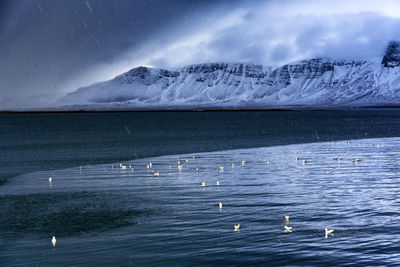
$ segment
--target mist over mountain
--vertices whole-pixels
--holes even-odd
[[[60,99],[58,103],[69,106],[78,105],[82,107],[106,109],[114,107],[133,109],[138,108],[162,109],[167,108],[265,108],[287,106],[301,106],[320,107],[392,105],[400,104],[400,43],[393,41],[389,43],[384,57],[357,61],[351,60],[332,60],[325,58],[318,58],[299,61],[274,68],[270,66],[247,63],[213,63],[195,64],[172,70],[143,67],[137,67],[110,80],[80,88]]]

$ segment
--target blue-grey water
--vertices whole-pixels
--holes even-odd
[[[216,265],[399,265],[399,177],[400,131],[400,112],[396,110],[372,110],[368,111],[294,112],[158,113],[30,114],[1,114],[0,160],[3,183],[0,187],[0,263],[7,266],[30,265]],[[289,226],[293,227],[293,233],[284,233],[284,215],[290,215]],[[146,166],[150,161],[161,175],[155,176]],[[324,237],[324,227],[335,230],[333,236]],[[50,241],[54,234],[58,239],[54,249]],[[240,223],[241,229],[235,232],[233,225]],[[126,171],[119,168],[120,163],[128,165]],[[219,210],[218,202],[223,202],[223,208]],[[183,170],[178,172],[179,160]]]

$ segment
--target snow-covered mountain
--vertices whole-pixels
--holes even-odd
[[[244,108],[255,107],[292,106],[298,105],[305,106],[356,106],[379,105],[395,105],[400,104],[400,42],[390,42],[383,58],[358,61],[338,61],[322,58],[300,61],[275,68],[266,66],[248,63],[213,63],[189,65],[173,71],[164,69],[141,67],[135,68],[108,81],[97,83],[87,87],[82,87],[62,98],[59,102],[65,105],[74,105],[104,107],[116,106],[130,108],[209,107],[221,108],[226,107]]]

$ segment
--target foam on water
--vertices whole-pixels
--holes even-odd
[[[348,144],[343,141],[212,152],[186,155],[174,155],[123,162],[135,169],[120,170],[119,163],[87,166],[51,171],[30,173],[16,178],[0,189],[0,216],[1,262],[9,264],[92,264],[96,263],[122,265],[131,263],[140,264],[247,264],[266,263],[283,265],[288,264],[343,264],[347,263],[380,264],[398,264],[400,213],[398,195],[400,191],[399,166],[400,138],[352,140]],[[293,233],[284,233],[284,215],[290,215],[289,226],[293,227]],[[151,161],[154,169],[160,172],[159,178],[145,167]],[[324,227],[335,230],[334,235],[324,238]],[[54,251],[50,241],[54,234],[57,238],[57,245]],[[240,232],[234,232],[234,224],[241,224]],[[178,173],[178,161],[182,161],[183,171]],[[49,175],[53,177],[52,184],[48,180]],[[219,209],[219,202],[223,202],[223,208]],[[200,185],[204,180],[207,186]]]

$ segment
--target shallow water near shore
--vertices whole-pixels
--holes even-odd
[[[357,140],[313,143],[161,156],[124,161],[128,169],[121,170],[118,162],[27,173],[14,178],[0,188],[1,247],[0,262],[5,265],[106,264],[114,265],[143,264],[149,265],[238,264],[310,265],[317,264],[332,265],[357,263],[362,264],[399,265],[399,205],[398,194],[400,187],[398,158],[400,151],[400,137]],[[293,233],[284,233],[284,215],[290,215],[289,226],[293,227]],[[334,236],[324,237],[324,227],[335,229]],[[153,163],[152,168],[161,173],[157,177],[145,165]],[[58,239],[54,249],[49,241],[54,234]],[[233,225],[241,223],[240,231],[234,231]],[[178,161],[182,161],[182,172],[177,171]],[[221,210],[218,206],[219,201],[224,204]],[[48,176],[54,177],[50,184]]]

